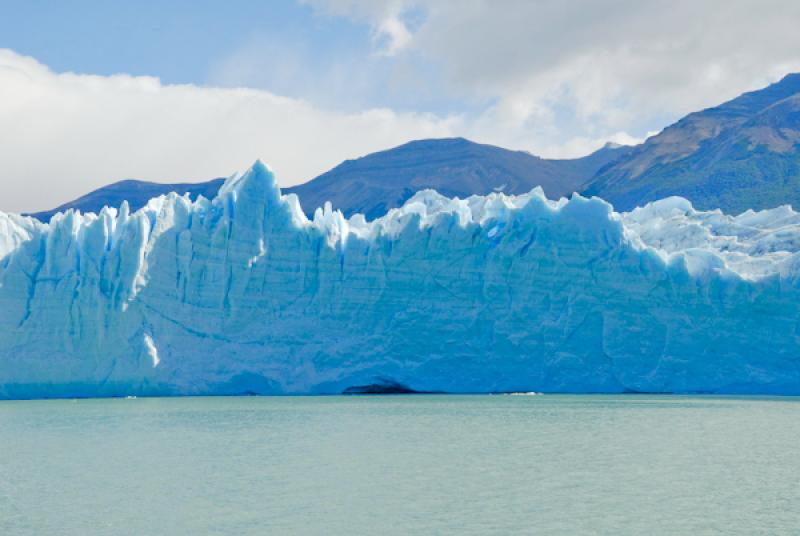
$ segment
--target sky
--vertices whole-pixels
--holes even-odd
[[[553,158],[570,158],[585,155],[607,142],[638,143],[684,115],[766,85],[800,69],[800,2],[780,0],[741,1],[575,0],[367,0],[183,1],[0,0],[0,210],[18,212],[48,209],[105,184],[130,177],[165,182],[206,180],[243,170],[259,157],[273,168],[281,186],[304,182],[345,160],[421,138],[459,136]]]

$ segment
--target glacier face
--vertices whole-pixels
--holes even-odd
[[[16,215],[0,214],[0,398],[83,396],[336,393],[374,384],[399,385],[418,391],[469,392],[665,392],[800,393],[800,282],[800,215],[787,207],[737,216],[695,211],[686,200],[672,197],[620,215],[599,198],[548,201],[539,189],[516,197],[500,194],[457,200],[426,190],[372,223],[357,214],[348,220],[327,205],[308,221],[294,195],[282,196],[269,169],[257,162],[248,172],[229,178],[213,200],[164,195],[133,214],[124,206],[95,214],[63,213],[46,224]]]

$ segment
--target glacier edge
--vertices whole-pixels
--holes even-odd
[[[800,241],[800,215],[787,207],[732,216],[694,210],[686,199],[670,198],[621,214],[599,198],[546,199],[540,189],[515,197],[497,193],[452,200],[431,191],[418,192],[405,205],[370,223],[358,214],[348,219],[326,204],[309,221],[295,195],[281,195],[270,170],[259,161],[249,171],[231,177],[212,200],[163,195],[136,212],[106,208],[98,214],[59,213],[47,224],[12,214],[0,214],[0,397],[336,393],[386,380],[419,391],[470,392],[527,391],[562,392],[639,392],[800,393],[800,346],[797,303]]]

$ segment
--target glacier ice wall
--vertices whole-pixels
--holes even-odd
[[[16,215],[0,214],[0,398],[79,396],[338,393],[350,388],[384,383],[421,391],[468,392],[542,391],[551,392],[663,392],[800,393],[799,283],[800,215],[787,207],[737,216],[695,211],[686,200],[673,197],[621,215],[599,198],[548,201],[539,189],[518,197],[496,194],[459,201],[426,190],[372,223],[357,215],[347,220],[327,205],[308,221],[294,195],[282,196],[267,166],[257,162],[248,172],[229,178],[214,200],[162,196],[133,214],[125,205],[96,214],[63,213],[45,224]]]

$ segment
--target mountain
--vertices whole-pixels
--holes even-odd
[[[463,198],[473,195],[483,195],[496,191],[512,194],[526,193],[536,186],[541,186],[549,198],[558,198],[582,189],[597,170],[626,154],[631,148],[609,145],[584,158],[568,160],[550,160],[540,158],[523,151],[513,151],[490,145],[480,144],[461,138],[413,141],[392,149],[375,153],[353,160],[348,160],[305,184],[285,189],[286,193],[297,193],[304,209],[309,212],[329,201],[347,216],[360,212],[370,220],[385,214],[388,209],[399,207],[416,192],[425,189],[433,189],[446,196]]]
[[[215,199],[191,202],[174,194],[162,197],[137,212],[103,210],[96,218],[70,213],[55,216],[48,226],[30,218],[0,213],[0,398],[239,394],[304,394],[384,392],[675,392],[800,394],[800,339],[796,336],[800,302],[800,215],[786,207],[733,217],[716,212],[697,213],[686,200],[670,198],[626,214],[615,214],[604,200],[575,197],[563,203],[548,201],[538,190],[516,197],[485,196],[459,201],[429,190],[418,193],[400,209],[372,222],[328,211],[309,222],[292,196],[281,196],[269,170],[258,162],[249,172],[226,181]]]
[[[628,153],[630,147],[609,145],[583,158],[568,160],[546,160],[522,151],[513,151],[460,138],[419,140],[353,160],[348,160],[307,183],[282,189],[284,193],[297,193],[303,208],[309,216],[327,201],[348,216],[360,211],[370,220],[382,215],[389,209],[397,207],[419,190],[431,188],[445,195],[463,197],[500,191],[510,194],[526,193],[536,186],[542,186],[548,197],[557,198],[581,189],[597,170]],[[97,213],[105,206],[117,207],[126,199],[133,211],[142,207],[153,197],[174,191],[180,194],[189,193],[194,200],[200,194],[209,199],[213,198],[224,179],[216,179],[209,182],[190,184],[161,184],[132,180],[121,181],[101,188],[52,210],[30,214],[42,221],[48,221],[53,214],[72,208]]]
[[[793,74],[761,90],[749,92],[716,107],[690,114],[634,148],[609,145],[586,157],[568,160],[550,160],[460,138],[420,140],[344,162],[307,183],[283,189],[285,193],[297,193],[308,216],[328,201],[347,216],[362,212],[370,221],[401,205],[417,191],[432,188],[447,196],[483,195],[496,191],[519,195],[539,185],[550,198],[566,197],[576,190],[584,195],[601,197],[623,211],[669,196],[686,197],[699,209],[720,208],[729,213],[789,204],[800,208],[800,74]],[[104,206],[118,206],[126,198],[133,209],[143,206],[149,198],[173,191],[212,198],[222,183],[222,178],[207,183],[166,185],[129,180],[106,186],[52,210],[32,215],[45,221],[58,211],[76,207],[84,212],[97,212]]]
[[[84,213],[92,212],[97,214],[104,206],[119,207],[123,201],[127,201],[131,210],[135,211],[147,204],[150,199],[173,191],[181,195],[188,193],[193,200],[201,195],[209,199],[214,197],[224,181],[224,177],[199,183],[182,183],[166,184],[149,182],[130,179],[117,182],[102,187],[72,201],[50,210],[29,214],[41,221],[47,222],[54,214],[70,209],[77,209]]]
[[[627,210],[654,200],[674,195],[688,198],[697,208],[706,209],[720,208],[727,212],[741,212],[747,209],[762,209],[787,204],[800,208],[800,74],[791,74],[764,89],[747,93],[719,106],[692,113],[635,148],[627,155],[601,170],[584,191],[585,195],[597,195],[609,201],[619,210]]]

